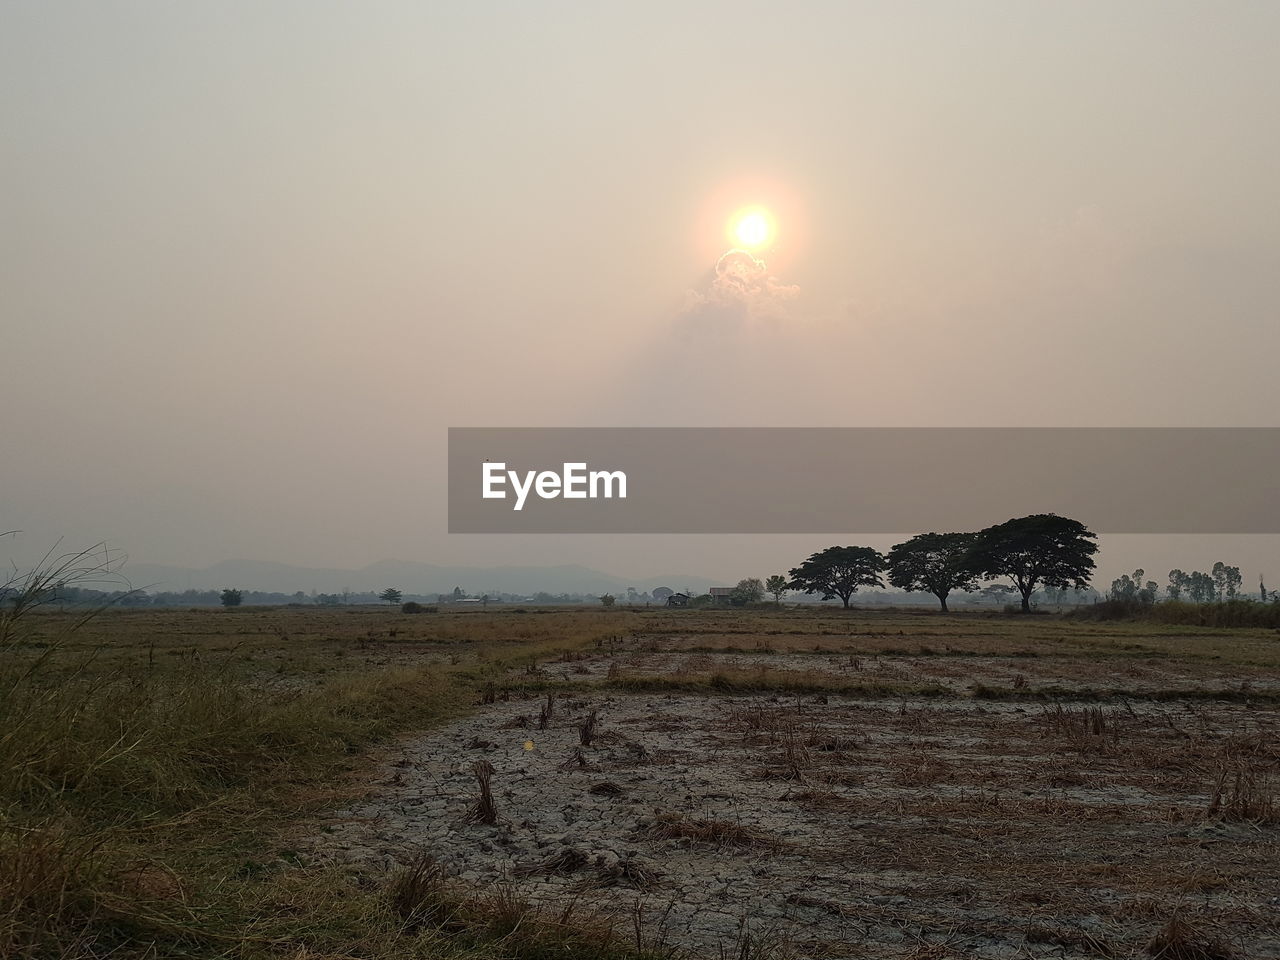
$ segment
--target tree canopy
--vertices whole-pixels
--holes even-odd
[[[846,610],[850,604],[850,599],[860,586],[883,586],[880,574],[888,567],[884,556],[872,548],[857,546],[833,546],[813,554],[799,566],[790,570],[790,588],[800,590],[808,594],[821,593],[824,600],[839,596]]]
[[[1213,566],[1211,573],[1215,586],[1218,601],[1221,602],[1225,599],[1235,599],[1242,582],[1241,570],[1235,566],[1229,566],[1218,560]]]
[[[919,534],[891,548],[887,557],[889,568],[888,579],[892,585],[904,590],[929,592],[939,599],[942,611],[948,611],[947,597],[954,590],[967,590],[976,586],[978,577],[969,564],[969,552],[977,536],[970,533]]]
[[[1088,586],[1095,566],[1093,556],[1097,551],[1096,536],[1080,522],[1052,514],[1041,514],[1012,519],[979,532],[969,552],[968,566],[975,575],[991,578],[1008,576],[1021,594],[1023,612],[1029,612],[1031,595],[1038,585],[1062,588]]]

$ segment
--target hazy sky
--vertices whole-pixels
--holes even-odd
[[[447,536],[444,450],[448,425],[1275,425],[1280,363],[1280,68],[1274,55],[1280,7],[1272,2],[660,3],[17,2],[0,3],[0,292],[0,529],[21,528],[18,555],[107,539],[140,561],[201,566],[234,556],[349,567],[388,557],[451,563],[581,562],[634,576],[676,569],[733,579],[783,568],[825,544],[821,538]],[[1280,575],[1277,538],[1172,539],[1104,543],[1103,569],[1190,567],[1224,559]],[[726,295],[714,279],[732,213],[758,203],[773,212],[778,236],[744,294]]]

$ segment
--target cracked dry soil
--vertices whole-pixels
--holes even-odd
[[[1084,704],[992,703],[964,697],[856,699],[833,695],[729,696],[619,693],[601,682],[590,688],[485,705],[465,721],[398,746],[368,798],[335,815],[318,842],[326,855],[362,869],[394,869],[425,849],[461,881],[481,887],[508,882],[530,903],[556,905],[573,898],[626,919],[639,903],[652,933],[696,956],[715,956],[739,943],[744,923],[754,939],[792,957],[1032,957],[1139,956],[1174,915],[1192,920],[1205,943],[1239,957],[1280,957],[1280,827],[1230,819],[1223,805],[1232,769],[1267,773],[1274,769],[1280,723],[1274,708],[1213,701]],[[477,793],[474,765],[482,759],[491,763],[496,824],[468,822]],[[592,743],[583,745],[580,727],[594,710],[598,722]],[[591,672],[602,678],[610,661],[601,656]]]

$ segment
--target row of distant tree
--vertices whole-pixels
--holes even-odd
[[[501,592],[470,594],[457,587],[450,593],[408,594],[395,587],[388,587],[377,593],[371,592],[331,594],[322,593],[308,595],[301,592],[290,595],[265,593],[233,589],[199,592],[200,602],[193,601],[193,605],[220,603],[224,606],[238,606],[242,604],[278,604],[336,606],[382,603],[401,606],[405,601],[430,604],[477,603],[484,605],[495,603],[528,602],[541,605],[565,604],[595,602],[596,598],[593,594],[537,592],[531,596]],[[196,592],[188,592],[185,596],[189,596]]]
[[[757,604],[770,594],[777,603],[794,590],[826,600],[839,598],[847,609],[860,588],[883,588],[886,582],[903,591],[932,593],[946,612],[950,595],[957,592],[990,596],[1019,595],[1022,611],[1029,611],[1033,595],[1057,604],[1095,594],[1089,586],[1097,553],[1096,535],[1079,522],[1049,513],[1012,519],[974,533],[922,533],[895,545],[885,554],[865,546],[833,546],[813,554],[786,575],[743,579],[729,592],[728,601],[737,605]],[[277,593],[237,589],[174,592],[104,591],[55,582],[40,602],[68,603],[116,603],[126,606],[178,606],[315,604],[325,606],[383,603],[527,602],[539,605],[601,601],[611,606],[620,598],[629,604],[664,603],[676,592],[668,587],[656,587],[650,595],[628,587],[625,597],[539,593],[527,596],[502,593],[471,595],[456,586],[451,593],[407,596],[393,586],[377,592],[329,594]],[[1217,561],[1209,572],[1170,570],[1166,598],[1200,604],[1240,599],[1242,576],[1239,568]],[[1107,599],[1127,605],[1153,605],[1159,598],[1160,586],[1140,569],[1113,580]],[[1259,599],[1280,603],[1280,593],[1270,592],[1260,581]],[[695,605],[713,599],[705,596],[694,598]]]
[[[942,611],[948,610],[948,596],[957,591],[975,591],[984,580],[1008,579],[1020,597],[1022,610],[1029,611],[1032,595],[1041,587],[1063,590],[1088,588],[1095,565],[1096,536],[1078,521],[1052,514],[1039,514],[1009,520],[974,533],[922,533],[892,547],[886,555],[868,546],[834,546],[813,554],[789,573],[785,588],[820,595],[825,599],[839,598],[846,608],[859,587],[884,586],[884,577],[895,587],[910,592],[926,592],[938,598]],[[767,582],[781,589],[780,574]]]
[[[1169,572],[1165,590],[1167,599],[1175,601],[1185,601],[1198,604],[1233,601],[1241,598],[1242,576],[1239,568],[1219,561],[1215,563],[1209,572],[1194,571],[1190,573],[1175,568]],[[1112,582],[1107,599],[1128,604],[1152,605],[1159,599],[1160,587],[1155,581],[1145,580],[1146,575],[1144,569],[1138,569],[1131,575],[1123,575]],[[1258,599],[1263,602],[1280,602],[1280,593],[1268,590],[1261,578],[1259,584]]]
[[[1095,565],[1096,535],[1077,521],[1050,513],[1013,519],[974,533],[925,533],[895,545],[885,555],[867,546],[834,546],[813,554],[788,574],[740,581],[728,598],[732,604],[757,603],[769,594],[779,603],[790,589],[820,595],[825,600],[839,598],[846,608],[859,588],[884,586],[884,577],[893,586],[909,592],[927,592],[938,598],[942,611],[948,610],[948,598],[955,592],[1009,593],[1019,595],[1023,612],[1030,610],[1032,597],[1039,593],[1051,602],[1062,604],[1073,592],[1078,598],[1088,589]],[[1201,604],[1239,599],[1242,577],[1239,568],[1218,561],[1209,573],[1170,570],[1167,597]],[[1108,598],[1127,604],[1155,604],[1160,587],[1140,569],[1113,581]],[[1260,601],[1280,602],[1280,594],[1271,593],[1259,582]],[[979,588],[983,581],[1009,580]]]
[[[1017,592],[1025,612],[1037,590],[1053,591],[1061,598],[1066,592],[1088,589],[1097,550],[1096,536],[1077,521],[1049,513],[1013,519],[975,533],[925,533],[893,546],[887,555],[866,546],[833,546],[813,554],[786,575],[776,574],[764,579],[750,578],[740,581],[726,596],[729,603],[739,605],[758,603],[770,594],[779,604],[789,591],[819,596],[824,600],[839,598],[847,609],[859,588],[885,587],[885,579],[900,590],[932,593],[946,612],[952,592],[976,592],[983,581],[1007,577],[1013,586],[995,585],[987,590]],[[655,599],[664,600],[673,593],[668,587],[654,590]],[[599,599],[608,607],[617,599],[608,593]],[[695,605],[712,601],[710,595],[690,599]]]
[[[141,589],[123,589],[107,590],[78,586],[68,583],[54,583],[43,591],[38,601],[42,604],[78,605],[111,605],[129,607],[165,607],[299,605],[340,606],[385,603],[399,604],[406,599],[422,603],[479,602],[529,602],[541,605],[595,603],[597,596],[585,593],[536,593],[531,596],[500,592],[472,595],[456,587],[452,593],[405,594],[395,587],[378,591],[345,591],[337,593],[272,592],[234,588],[174,591],[149,591]],[[20,592],[16,587],[0,588],[0,602]]]

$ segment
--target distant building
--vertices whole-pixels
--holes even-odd
[[[676,592],[667,597],[666,604],[669,607],[684,607],[688,605],[690,601],[690,596],[684,593]]]
[[[730,603],[734,588],[730,587],[716,587],[714,586],[709,588],[708,592],[714,603]]]

